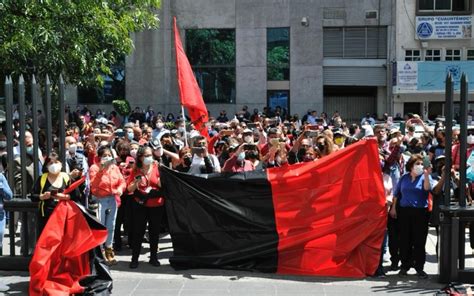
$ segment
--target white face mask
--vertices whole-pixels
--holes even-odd
[[[149,166],[147,165],[151,165],[153,162],[153,157],[151,156],[147,157],[146,156],[143,160],[143,164]]]
[[[413,172],[414,172],[416,176],[421,176],[419,175],[423,174],[424,170],[423,165],[415,165],[413,168]]]
[[[131,149],[130,154],[133,158],[136,158],[137,152],[137,150],[132,150]]]
[[[113,157],[109,156],[106,156],[101,158],[101,162],[103,163],[113,160]]]
[[[467,144],[471,145],[474,144],[474,135],[469,135],[467,138]]]
[[[49,164],[48,169],[49,173],[53,174],[57,174],[60,173],[62,167],[60,163],[55,163],[50,165]]]
[[[70,144],[68,149],[70,153],[71,154],[75,154],[77,151],[77,145],[75,144]]]
[[[244,138],[244,142],[247,143],[253,143],[253,136],[245,136]]]

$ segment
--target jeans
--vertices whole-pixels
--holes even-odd
[[[107,228],[108,234],[105,244],[105,248],[111,248],[113,243],[113,239],[115,226],[115,222],[117,213],[117,204],[114,196],[110,196],[108,197],[104,197],[98,198],[99,206],[99,219],[103,225]]]
[[[6,215],[3,215],[3,219],[2,216],[1,218],[2,214],[0,214],[0,249],[2,249],[3,245],[3,238],[5,229],[6,219]],[[3,214],[5,214],[4,212]]]

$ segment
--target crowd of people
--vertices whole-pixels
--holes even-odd
[[[20,194],[25,181],[32,200],[39,202],[39,219],[31,221],[43,228],[58,201],[72,199],[83,204],[95,213],[108,230],[108,237],[103,247],[105,260],[111,265],[116,264],[115,252],[122,251],[125,237],[132,252],[129,268],[138,268],[140,252],[143,241],[148,240],[150,247],[150,265],[160,266],[157,256],[160,233],[166,231],[165,199],[162,194],[159,170],[160,164],[187,174],[231,173],[290,166],[297,163],[317,161],[365,138],[377,139],[386,197],[388,217],[386,238],[382,247],[382,256],[388,251],[391,257],[391,270],[398,270],[403,277],[414,267],[418,276],[424,279],[425,247],[429,225],[438,227],[437,208],[442,199],[444,178],[452,178],[453,188],[466,185],[459,184],[459,130],[453,130],[453,170],[450,177],[443,174],[446,139],[442,120],[430,126],[415,114],[408,114],[403,118],[398,114],[395,119],[386,114],[379,120],[367,113],[358,123],[346,123],[339,113],[335,111],[331,116],[310,109],[304,116],[290,115],[282,108],[249,111],[245,105],[239,112],[229,118],[224,110],[216,117],[211,117],[206,125],[207,135],[201,134],[192,123],[181,115],[155,113],[151,107],[144,111],[136,108],[125,123],[114,111],[106,115],[101,109],[94,112],[86,108],[66,109],[66,162],[62,164],[57,152],[45,150],[45,135],[40,129],[39,151],[34,151],[32,131],[28,130],[24,139],[18,139],[18,120],[15,121],[16,134],[14,156],[15,193]],[[0,175],[0,248],[6,217],[1,205],[13,195],[4,177]],[[5,125],[0,136],[0,170],[7,169]],[[474,148],[474,130],[470,129],[468,139],[468,165],[474,160],[471,153]],[[67,194],[63,191],[73,182],[85,176],[85,182],[75,190]],[[34,180],[33,165],[35,152],[39,155],[40,179]],[[19,147],[26,145],[27,159],[19,159]],[[375,276],[384,276],[382,257]],[[22,161],[27,163],[27,175],[23,176],[20,169]],[[468,199],[470,203],[472,186],[468,186]],[[54,137],[54,146],[59,148],[58,138]],[[474,250],[474,239],[470,245]],[[42,113],[37,120],[42,121]]]

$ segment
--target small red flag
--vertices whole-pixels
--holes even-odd
[[[203,136],[209,138],[205,124],[208,120],[208,112],[199,87],[190,64],[183,48],[178,28],[176,22],[176,17],[174,17],[174,28],[175,38],[176,56],[177,74],[180,97],[182,105],[187,108],[188,112],[195,127]]]

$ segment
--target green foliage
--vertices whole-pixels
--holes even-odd
[[[160,6],[160,0],[107,0],[102,1],[92,0],[70,1],[44,0],[2,0],[0,4],[0,72],[11,73],[15,75],[24,74],[30,75],[34,73],[40,77],[49,74],[52,79],[56,78],[62,73],[66,82],[82,86],[94,86],[103,84],[103,74],[110,75],[112,65],[116,63],[118,59],[131,53],[133,45],[130,33],[158,27],[159,21],[155,12]]]
[[[128,101],[128,100],[123,99],[120,99],[112,101],[112,104],[115,110],[119,115],[124,116],[128,116],[131,112],[131,107],[129,102]]]
[[[276,46],[269,50],[267,54],[268,66],[268,80],[280,81],[285,79],[281,68],[289,68],[289,48],[286,46]]]

